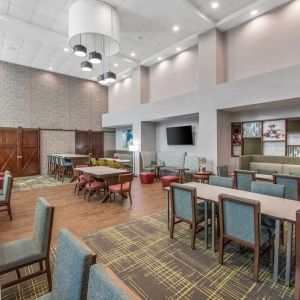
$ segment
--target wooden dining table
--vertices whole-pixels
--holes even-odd
[[[75,170],[85,173],[89,174],[93,177],[100,179],[102,179],[106,182],[108,186],[117,183],[120,174],[126,174],[131,173],[127,170],[121,169],[117,169],[104,166],[92,166],[90,167],[83,167],[75,168]],[[108,200],[109,196],[109,194],[107,190],[106,192],[103,199],[102,198],[102,202],[106,202]]]
[[[211,211],[212,216],[210,220],[215,220],[215,206],[219,201],[219,194],[226,194],[246,198],[258,201],[260,202],[261,210],[261,214],[275,220],[275,232],[274,255],[274,259],[273,280],[277,283],[279,274],[279,258],[280,236],[280,228],[281,222],[287,222],[288,228],[286,251],[286,265],[285,284],[289,286],[290,278],[290,273],[293,237],[293,225],[296,221],[296,211],[300,209],[300,201],[296,201],[283,198],[274,197],[266,195],[228,188],[193,182],[183,184],[187,186],[196,188],[197,194],[197,198],[199,202],[204,201],[205,203],[205,242],[208,246],[208,203],[211,203],[212,208]],[[212,234],[211,243],[212,250],[215,251],[215,222],[212,222],[211,227]],[[165,188],[168,213],[168,225],[169,223],[169,213],[170,205],[169,206],[170,197],[169,199],[170,188]]]

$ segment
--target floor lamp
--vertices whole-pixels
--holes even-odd
[[[133,172],[134,176],[138,176],[136,174],[136,169],[135,171],[136,165],[135,160],[136,158],[135,153],[139,151],[139,149],[138,145],[132,144],[134,145],[129,145],[129,151],[132,152],[133,160]]]

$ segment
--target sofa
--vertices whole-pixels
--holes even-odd
[[[105,151],[105,158],[110,158],[117,157],[118,159],[125,160],[130,160],[130,162],[124,164],[124,167],[131,171],[132,171],[133,165],[133,152],[125,150],[109,150]]]
[[[239,157],[239,169],[244,170],[249,170],[254,171],[259,174],[264,174],[271,175],[274,173],[291,175],[300,176],[300,157],[275,156],[253,155],[247,155]]]

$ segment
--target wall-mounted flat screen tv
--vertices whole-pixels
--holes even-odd
[[[167,141],[168,145],[193,145],[192,126],[182,126],[178,127],[170,127],[166,128],[167,134]]]

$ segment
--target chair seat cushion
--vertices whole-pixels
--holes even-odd
[[[0,272],[9,270],[9,269],[17,267],[27,263],[29,263],[43,258],[44,256],[38,249],[34,241],[30,238],[23,239],[14,241],[6,243],[0,245]]]
[[[87,183],[85,187],[90,190],[94,190],[101,189],[105,187],[105,183],[103,182],[94,181],[90,183]]]
[[[121,186],[121,184],[118,184],[109,186],[109,188],[110,192],[114,193],[127,192],[129,191],[129,183],[126,183]]]

